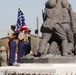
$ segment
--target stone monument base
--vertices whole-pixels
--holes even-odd
[[[35,57],[29,54],[30,55],[25,56],[21,58],[21,63],[76,63],[76,56],[67,56],[53,55],[49,54],[39,57]]]

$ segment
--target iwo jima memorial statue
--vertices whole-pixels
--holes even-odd
[[[32,54],[29,54],[21,58],[21,62],[24,63],[24,62],[27,63],[67,63],[76,62],[76,55],[75,57],[76,51],[76,36],[75,38],[76,34],[76,14],[73,10],[72,12],[72,7],[70,3],[69,4],[68,0],[47,0],[47,2],[45,4],[45,8],[43,14],[43,23],[41,27],[42,37],[39,44],[39,49],[31,55]],[[47,51],[45,51],[47,44],[48,43],[51,45],[49,46]],[[58,52],[58,50],[60,55],[56,55],[56,56],[54,55]]]

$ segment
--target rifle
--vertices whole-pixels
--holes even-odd
[[[42,15],[43,21],[44,23],[47,17],[46,12],[42,10]]]
[[[70,16],[70,22],[71,20],[70,26],[73,33],[74,42],[76,39],[75,38],[74,28],[73,21],[72,12],[71,8],[72,10],[70,3],[69,5],[69,11],[68,9]],[[75,49],[74,54],[76,54],[76,50]],[[74,43],[74,48],[75,46],[75,42]]]
[[[71,5],[69,3],[69,9],[68,9],[70,17],[71,24],[70,22],[70,24],[72,32],[74,33],[74,28],[72,15]]]
[[[42,8],[42,17],[44,23],[44,13]]]

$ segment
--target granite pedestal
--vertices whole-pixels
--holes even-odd
[[[76,56],[66,56],[54,55],[49,54],[39,57],[35,57],[31,55],[28,55],[21,58],[21,63],[76,63]]]

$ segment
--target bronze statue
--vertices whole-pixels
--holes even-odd
[[[61,9],[61,0],[48,0],[45,5],[45,10],[44,14],[45,18],[44,16],[44,21],[41,28],[42,35],[42,39],[41,39],[38,52],[36,52],[35,51],[34,56],[42,56],[40,55],[44,54],[45,49],[46,45],[52,36],[52,32],[56,37],[58,37],[60,41],[61,39],[61,44],[63,52],[65,50],[66,51],[67,50],[67,46],[68,42],[66,34],[64,30],[61,25],[61,11],[60,13]]]

